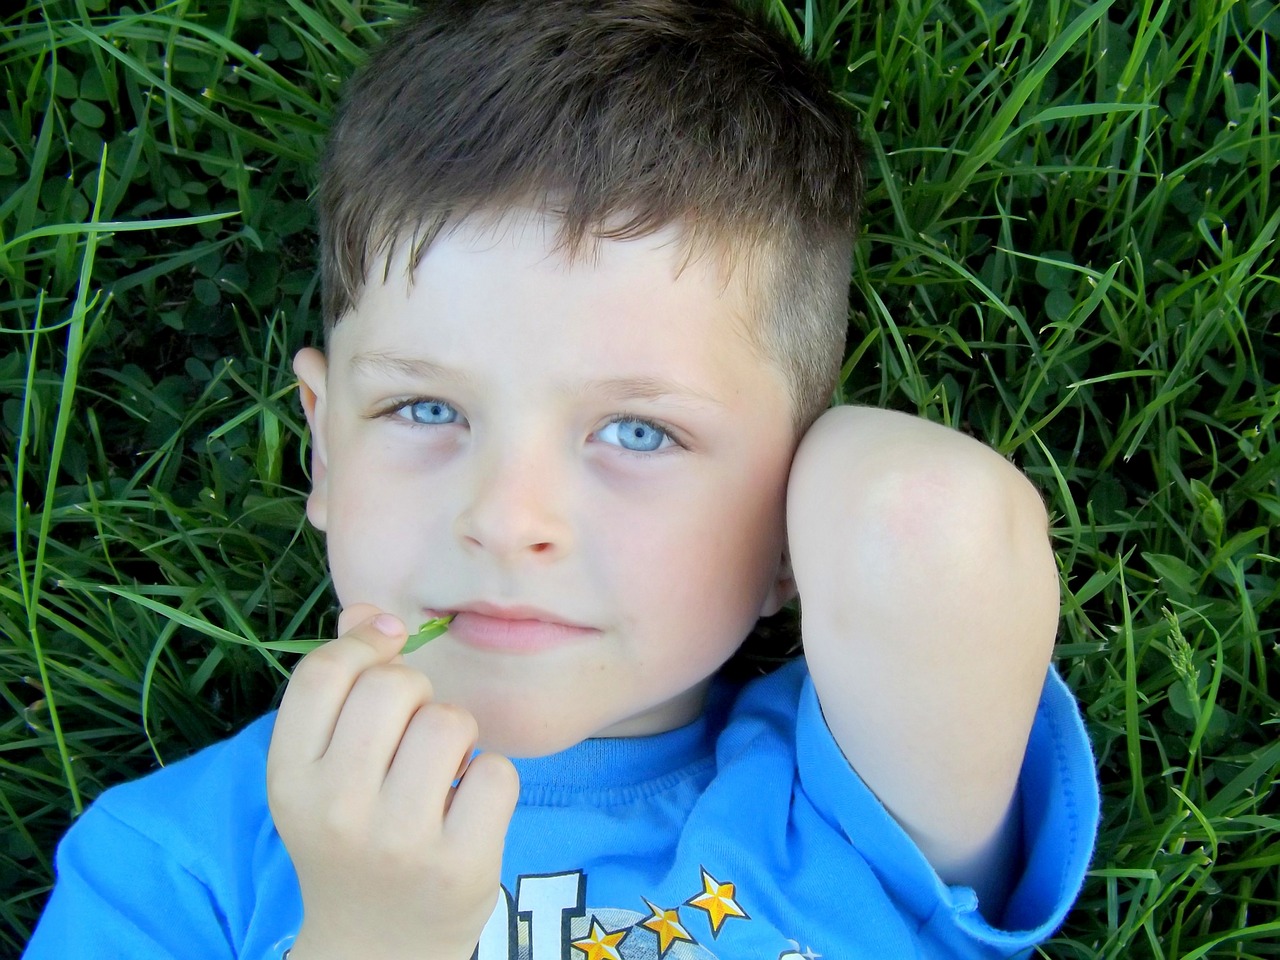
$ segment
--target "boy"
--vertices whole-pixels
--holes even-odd
[[[378,53],[351,87],[334,131],[320,187],[327,350],[304,349],[294,361],[314,448],[308,516],[326,534],[341,635],[298,665],[278,712],[224,744],[101,798],[60,847],[59,882],[28,956],[230,957],[629,960],[633,958],[968,957],[1016,955],[1054,930],[1080,887],[1098,809],[1088,746],[1073,702],[1049,667],[1058,584],[1041,501],[1023,477],[993,452],[951,431],[899,414],[844,408],[822,413],[839,370],[859,172],[848,119],[790,46],[724,0],[491,1],[435,3]],[[775,612],[799,591],[806,656],[743,686],[717,676],[761,615]],[[444,637],[401,657],[408,625],[452,615]]]

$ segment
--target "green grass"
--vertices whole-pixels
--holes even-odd
[[[907,0],[893,4],[816,0],[772,9],[831,74],[868,146],[869,192],[841,399],[910,410],[977,435],[1014,460],[1047,494],[1063,579],[1060,667],[1083,702],[1106,798],[1098,856],[1079,905],[1044,955],[1057,958],[1280,957],[1280,736],[1277,609],[1280,500],[1277,192],[1280,10],[1263,0],[1118,3]],[[7,12],[0,28],[0,461],[0,938],[0,954],[20,951],[51,883],[51,848],[71,819],[103,788],[221,737],[271,705],[286,667],[267,644],[324,635],[335,621],[320,541],[303,521],[304,435],[286,361],[319,324],[310,205],[314,160],[339,81],[406,5],[378,0],[180,0],[139,16],[101,0],[52,0]]]

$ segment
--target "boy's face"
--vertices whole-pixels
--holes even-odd
[[[333,581],[341,604],[371,603],[402,618],[412,631],[425,618],[459,612],[449,632],[407,658],[430,677],[438,699],[466,707],[477,717],[483,746],[517,756],[545,754],[593,736],[638,735],[674,729],[697,715],[709,676],[734,652],[761,613],[773,613],[792,593],[783,564],[785,489],[796,438],[783,375],[756,353],[748,336],[748,288],[737,270],[727,284],[711,257],[684,265],[675,229],[632,241],[602,241],[598,255],[570,263],[553,249],[553,225],[531,214],[489,225],[469,221],[439,236],[407,284],[404,249],[392,260],[386,283],[376,276],[330,337],[328,356],[306,349],[295,360],[314,446],[309,517],[326,534]]]

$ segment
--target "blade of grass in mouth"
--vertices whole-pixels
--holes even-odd
[[[431,619],[422,623],[416,632],[409,636],[400,652],[401,655],[412,653],[436,638],[445,633],[453,615]],[[305,654],[329,642],[327,638],[309,640],[283,641],[271,644],[272,649],[285,649],[289,652],[295,652]]]

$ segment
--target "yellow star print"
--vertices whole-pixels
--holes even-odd
[[[721,883],[702,868],[702,880],[704,887],[704,892],[687,901],[688,905],[704,911],[708,914],[714,936],[718,936],[720,929],[726,918],[731,917],[749,919],[748,915],[735,899],[735,885],[731,883]]]
[[[607,931],[593,915],[589,937],[571,943],[572,947],[585,955],[584,960],[621,960],[621,954],[617,948],[629,933],[627,929],[615,931]]]
[[[674,943],[680,941],[692,943],[696,942],[679,921],[678,908],[665,911],[646,899],[642,898],[653,914],[639,925],[656,933],[659,939],[659,958],[664,957]]]

